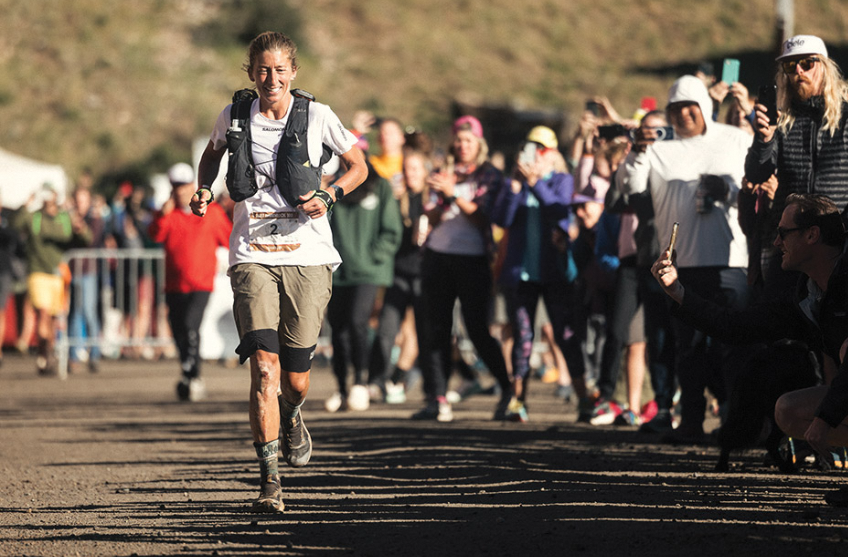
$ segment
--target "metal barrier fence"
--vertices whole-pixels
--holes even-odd
[[[55,350],[60,378],[66,379],[70,360],[87,354],[89,358],[106,357],[118,358],[125,349],[133,349],[139,352],[174,346],[168,327],[164,295],[165,270],[163,249],[151,249],[74,249],[65,253],[64,260],[72,272],[67,311],[60,316]]]

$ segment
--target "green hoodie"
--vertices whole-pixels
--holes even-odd
[[[389,182],[382,178],[371,178],[333,207],[331,217],[334,245],[341,255],[343,263],[333,274],[334,286],[349,286],[363,284],[374,284],[380,286],[390,286],[393,280],[394,257],[400,245],[403,227],[398,202],[394,197]]]
[[[91,244],[91,232],[87,229],[80,234],[73,232],[70,215],[64,211],[60,211],[54,217],[41,210],[29,214],[24,208],[17,216],[16,226],[26,237],[26,255],[29,273],[41,273],[56,274],[58,267],[62,260],[64,251],[77,247],[85,247]]]

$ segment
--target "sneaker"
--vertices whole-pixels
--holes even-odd
[[[824,499],[827,504],[836,507],[848,507],[848,488],[843,487],[836,490],[826,493]]]
[[[259,513],[279,513],[284,511],[284,503],[282,497],[282,491],[279,476],[273,475],[268,475],[260,485],[260,496],[252,503],[252,511]]]
[[[582,397],[578,403],[578,412],[577,423],[589,423],[591,419],[596,401],[590,397]]]
[[[331,413],[334,413],[340,411],[347,411],[347,399],[343,398],[340,393],[337,392],[327,399],[324,404],[325,410]]]
[[[406,402],[406,394],[404,385],[401,383],[386,382],[386,389],[385,402],[388,404],[402,404]]]
[[[613,425],[622,426],[639,426],[641,423],[641,417],[631,410],[630,409],[626,409],[616,416],[613,422]]]
[[[591,425],[611,425],[615,421],[616,417],[622,413],[621,407],[613,401],[598,401],[595,406],[592,412],[592,416],[589,421]]]
[[[525,403],[514,398],[509,404],[506,411],[506,420],[514,422],[524,423],[528,422],[529,419]]]
[[[559,385],[555,391],[555,397],[560,398],[569,403],[573,398],[575,394],[574,391],[573,386],[569,385]]]
[[[370,396],[369,389],[364,385],[353,385],[351,388],[347,398],[348,408],[354,411],[364,411],[368,409],[370,405]]]
[[[493,420],[498,421],[503,421],[507,419],[507,410],[511,401],[511,396],[502,396],[497,404],[493,418]]]
[[[201,378],[191,378],[183,377],[178,383],[176,387],[177,395],[179,400],[185,402],[196,402],[205,398],[207,394],[205,384]]]
[[[483,388],[477,380],[463,380],[457,389],[448,392],[446,398],[449,403],[457,403],[473,395],[483,392]]]
[[[647,420],[642,423],[639,429],[640,432],[654,434],[664,434],[673,431],[673,426],[671,412],[667,409],[662,409],[657,411],[656,415],[651,420]]]
[[[587,385],[587,390],[585,395],[578,400],[578,414],[577,423],[589,423],[595,406],[601,397],[599,391],[595,388]]]
[[[444,402],[436,402],[435,401],[427,404],[424,408],[413,414],[412,419],[415,420],[434,420],[445,423],[453,421],[454,417],[450,403]]]
[[[641,421],[643,423],[651,421],[658,413],[658,408],[657,404],[655,400],[651,400],[642,406],[640,411]]]
[[[283,455],[287,463],[293,467],[300,467],[304,466],[309,462],[312,452],[312,442],[311,437],[303,421],[301,413],[299,409],[297,414],[294,418],[288,419],[281,419],[280,443]]]

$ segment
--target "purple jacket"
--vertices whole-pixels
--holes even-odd
[[[539,282],[544,283],[558,282],[566,280],[566,272],[565,259],[553,244],[552,235],[555,228],[567,231],[571,215],[571,207],[574,184],[572,175],[564,173],[554,173],[549,176],[539,180],[532,189],[524,182],[520,193],[513,193],[509,178],[500,189],[492,207],[491,216],[494,223],[507,230],[507,250],[499,282],[508,286],[514,286],[523,280],[527,250],[539,250],[532,256],[538,255],[539,267]],[[527,202],[531,191],[538,203],[539,219],[533,219]],[[533,246],[528,245],[528,238],[538,239]],[[539,227],[530,232],[529,226]]]

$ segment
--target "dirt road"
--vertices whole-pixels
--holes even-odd
[[[657,444],[657,439],[631,430],[575,425],[575,408],[554,399],[551,386],[536,382],[530,400],[530,424],[492,422],[495,397],[478,395],[456,406],[456,421],[449,424],[413,422],[407,418],[420,404],[420,393],[405,405],[380,405],[361,413],[327,414],[321,402],[334,390],[330,371],[316,368],[304,414],[316,444],[312,462],[305,469],[285,469],[286,512],[276,517],[246,513],[247,501],[254,496],[257,471],[246,416],[247,376],[244,368],[230,369],[208,363],[205,369],[211,397],[198,404],[180,404],[174,399],[175,363],[105,362],[99,375],[75,374],[66,381],[35,376],[31,359],[9,356],[0,375],[0,556],[264,555],[736,555],[848,555],[848,511],[824,506],[822,493],[848,480],[848,475],[807,470],[789,477],[762,465],[762,451],[752,450],[735,456],[731,474],[712,473],[717,449]]]

